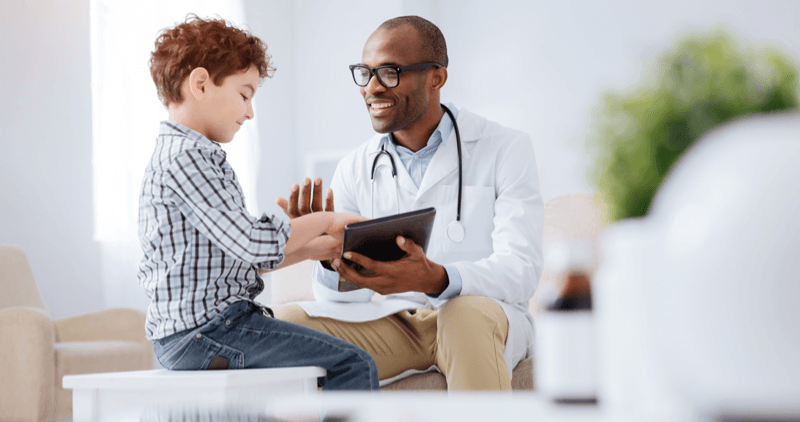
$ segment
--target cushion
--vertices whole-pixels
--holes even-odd
[[[12,307],[31,307],[41,309],[47,312],[27,256],[22,248],[10,245],[0,244],[0,289],[3,293],[0,297],[0,309]]]
[[[447,384],[444,375],[436,371],[431,371],[410,376],[381,387],[381,391],[429,390],[447,390]],[[519,363],[512,373],[512,390],[533,390],[533,358],[527,358]]]

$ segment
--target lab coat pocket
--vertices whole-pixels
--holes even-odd
[[[458,196],[458,185],[453,185],[439,186],[438,197],[437,214],[434,229],[442,241],[442,248],[449,253],[462,254],[464,259],[490,255],[492,250],[492,240],[495,196],[494,187],[472,186],[463,186],[461,204],[461,221],[465,230],[464,239],[460,242],[455,242],[447,236],[447,227],[456,220]]]

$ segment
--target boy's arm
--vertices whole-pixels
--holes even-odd
[[[266,269],[274,268],[283,261],[285,248],[291,232],[291,226],[286,222],[264,213],[259,219],[249,215],[244,207],[244,201],[234,181],[225,179],[222,169],[216,162],[211,151],[200,149],[191,149],[179,153],[164,174],[164,186],[173,192],[175,205],[180,209],[184,219],[171,224],[189,224],[227,254],[240,261],[259,264],[259,268]]]
[[[324,235],[316,238],[300,249],[292,253],[285,253],[284,261],[276,268],[268,270],[259,270],[259,273],[262,274],[287,267],[306,260],[312,260],[317,261],[330,259],[332,253],[337,255],[341,253],[341,241],[329,235]]]
[[[221,168],[213,161],[212,152],[197,149],[185,151],[177,155],[166,174],[166,184],[177,197],[175,202],[187,222],[205,236],[217,247],[238,260],[259,265],[259,269],[275,269],[288,254],[294,260],[301,260],[313,256],[317,249],[325,248],[331,236],[340,242],[346,225],[366,218],[338,213],[316,213],[297,218],[288,223],[265,215],[258,219],[249,215],[244,207],[244,201],[234,181],[225,179]]]
[[[373,290],[365,289],[359,289],[348,292],[338,292],[338,273],[324,268],[321,263],[316,262],[312,274],[312,288],[316,300],[323,301],[346,302],[369,302],[374,294]],[[361,211],[358,205],[353,184],[354,179],[350,170],[352,165],[352,155],[340,161],[334,173],[330,186],[334,195],[335,211],[359,215]]]

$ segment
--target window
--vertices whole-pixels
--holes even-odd
[[[195,13],[202,17],[219,16],[244,29],[244,9],[240,0],[226,1],[145,1],[91,0],[91,24],[93,128],[94,236],[100,243],[103,265],[103,280],[106,306],[134,305],[128,297],[145,298],[136,280],[138,264],[142,256],[138,241],[137,228],[139,190],[146,165],[152,153],[160,122],[167,119],[167,111],[159,100],[149,72],[148,61],[159,31],[183,21],[188,13]],[[250,213],[257,216],[255,180],[259,157],[257,126],[255,119],[245,124],[237,134],[234,142],[223,146],[243,188]]]

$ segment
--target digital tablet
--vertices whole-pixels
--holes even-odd
[[[432,231],[436,209],[432,207],[424,209],[346,225],[344,232],[342,253],[349,251],[358,253],[377,261],[396,261],[407,254],[396,244],[396,237],[401,236],[411,239],[426,252]],[[339,281],[338,291],[349,291],[361,288],[353,284],[345,281]],[[372,274],[372,272],[347,259],[342,259],[343,262],[363,274]]]

